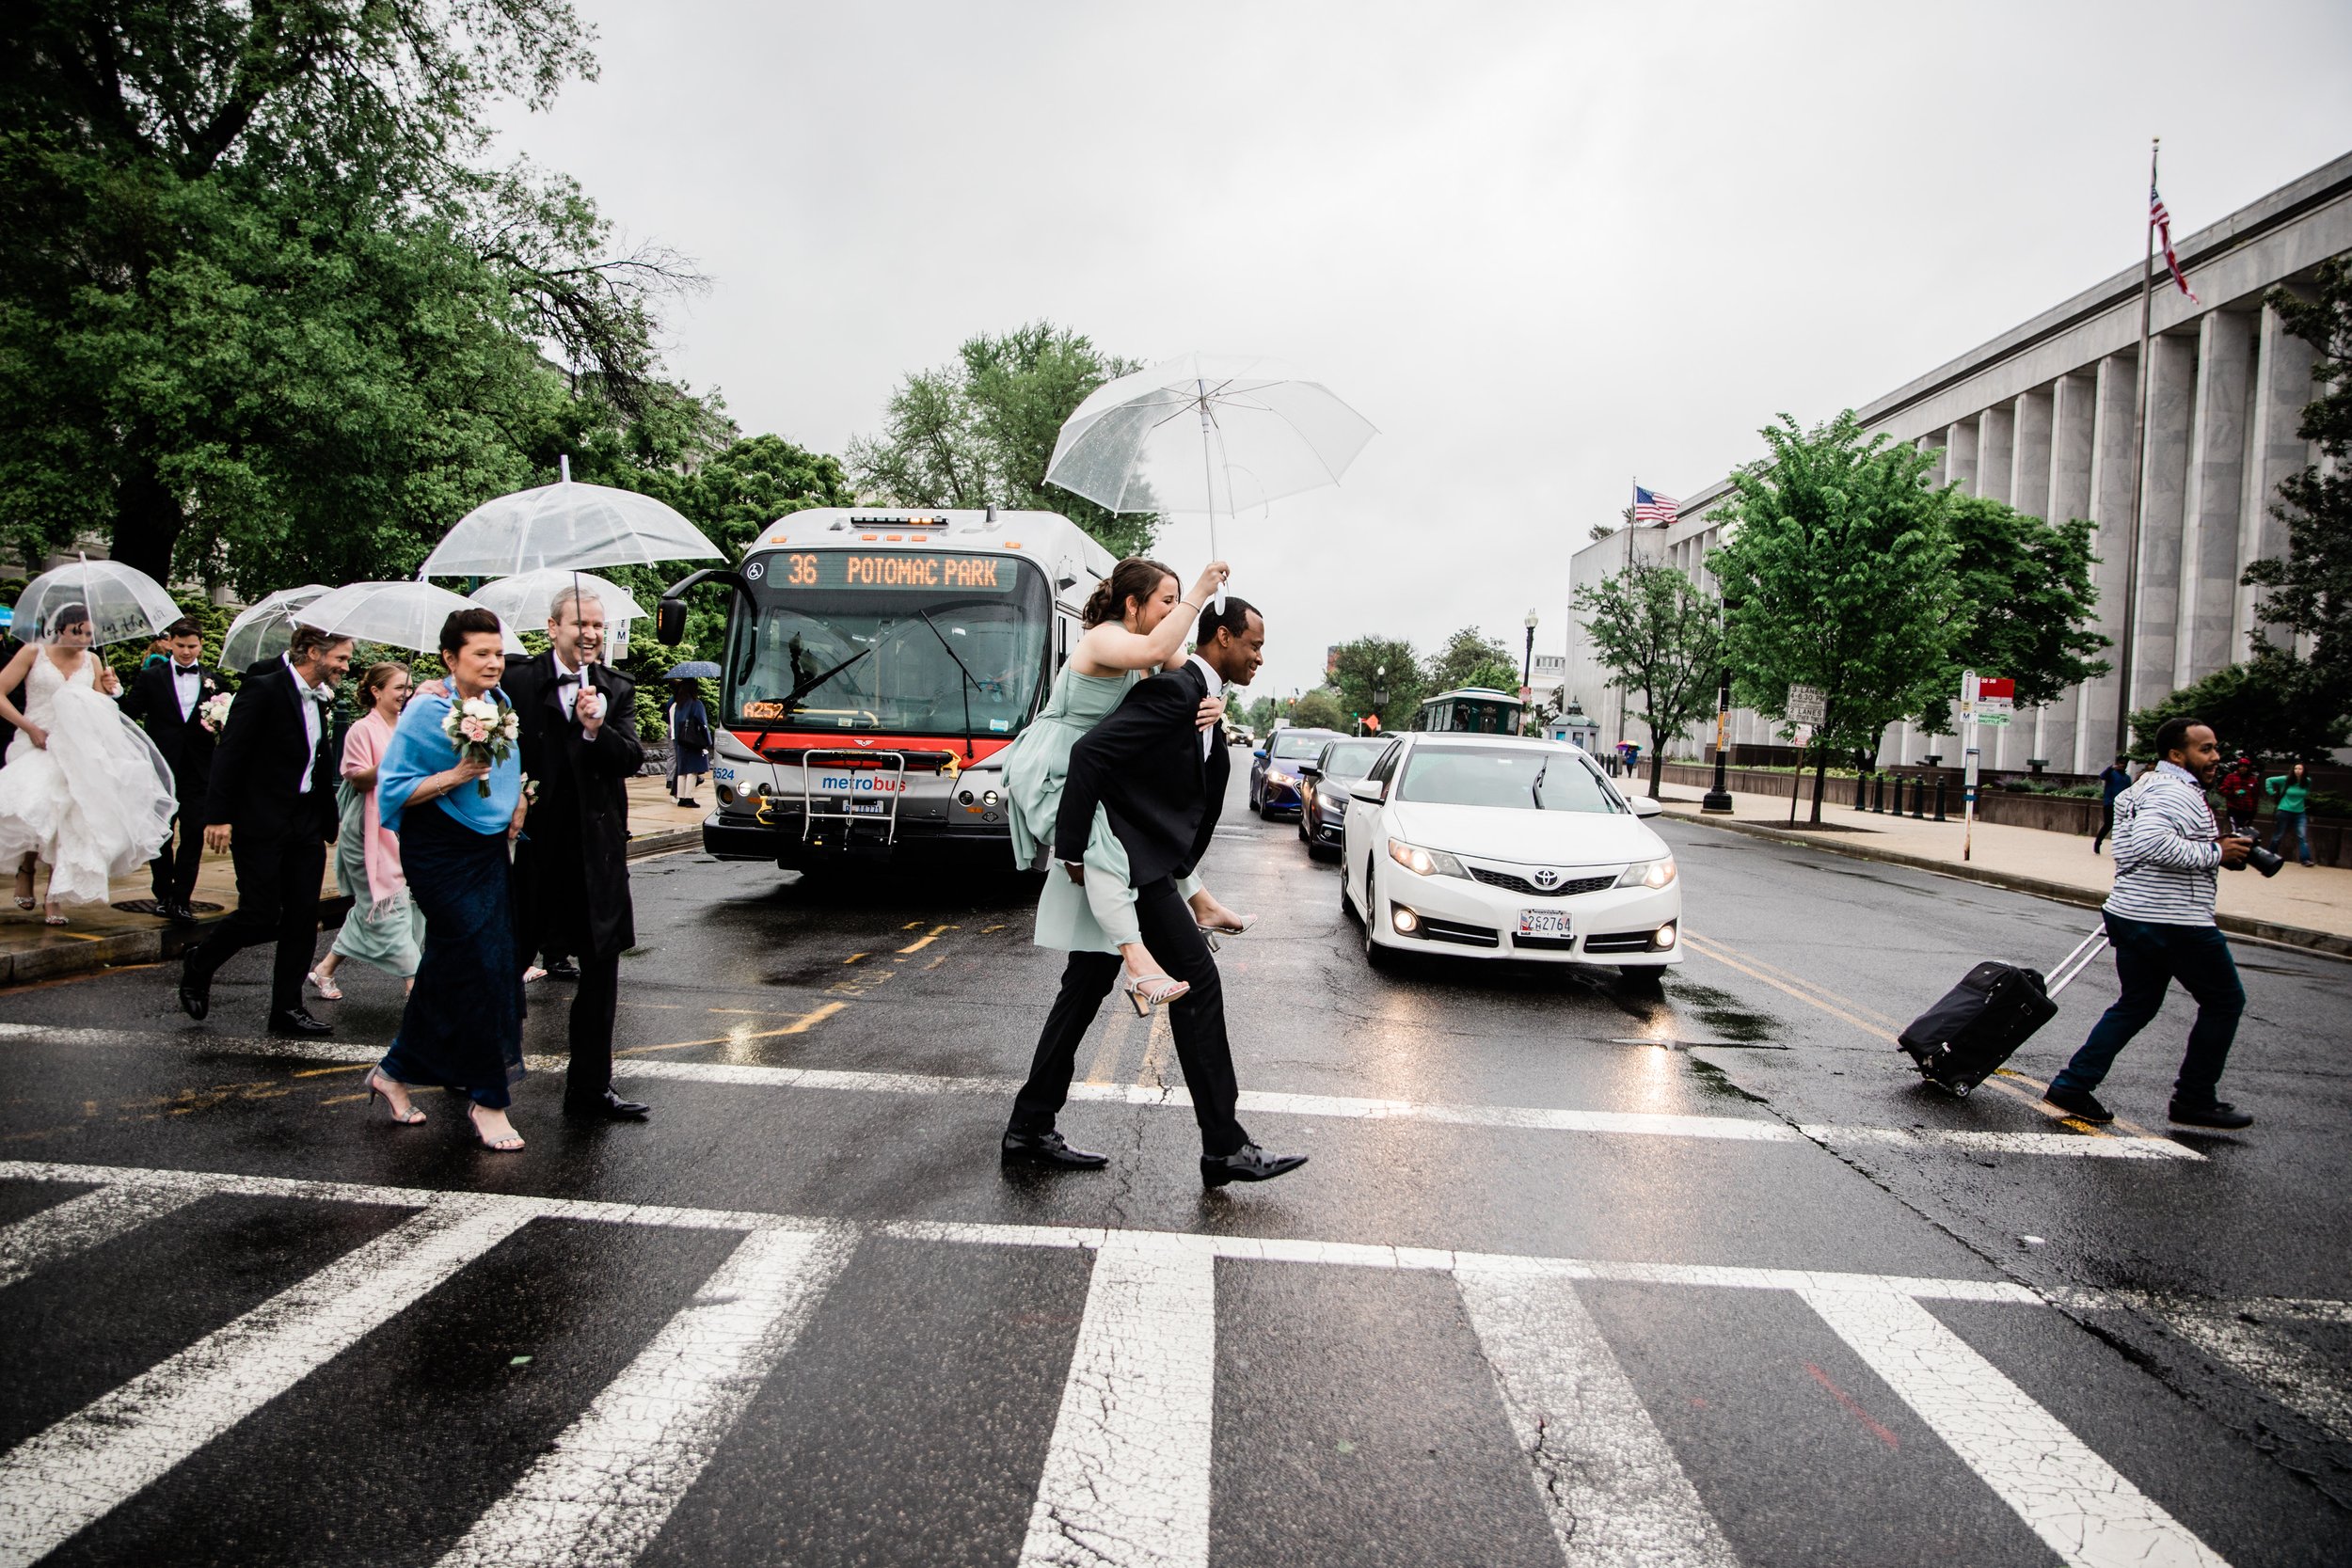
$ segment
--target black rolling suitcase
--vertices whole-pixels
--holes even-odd
[[[1998,1069],[2058,1010],[2054,999],[2099,956],[2108,942],[2103,926],[2060,961],[2047,981],[2038,970],[1996,960],[1977,964],[1957,986],[1903,1030],[1898,1041],[1926,1080],[1954,1096],[1963,1098]]]

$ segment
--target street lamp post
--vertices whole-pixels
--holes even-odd
[[[1719,671],[1719,699],[1712,788],[1702,798],[1701,812],[1710,814],[1731,814],[1734,809],[1733,800],[1727,788],[1727,737],[1731,675],[1726,650]],[[1726,620],[1735,607],[1730,599],[1724,599],[1723,608]]]
[[[1385,664],[1376,666],[1371,693],[1374,714],[1384,730],[1388,726],[1384,709],[1389,699],[1385,680]]]
[[[1526,614],[1524,622],[1526,635],[1521,692],[1522,707],[1522,734],[1527,733],[1533,705],[1532,671],[1533,641],[1538,622],[1537,610],[1531,609]]]

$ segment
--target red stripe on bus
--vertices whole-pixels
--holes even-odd
[[[930,754],[952,753],[961,765],[965,760],[965,740],[961,736],[859,736],[854,741],[839,732],[734,731],[735,738],[764,759],[772,752],[808,750],[845,753],[896,752]],[[971,743],[971,761],[984,760],[1011,744],[1010,737],[974,736]],[[856,766],[845,760],[841,766]]]

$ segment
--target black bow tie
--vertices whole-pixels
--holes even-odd
[[[559,674],[557,680],[558,688],[583,684],[584,679],[584,672],[566,672]]]

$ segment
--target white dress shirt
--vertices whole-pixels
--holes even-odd
[[[1197,654],[1188,657],[1187,663],[1200,671],[1206,686],[1206,694],[1213,698],[1222,698],[1223,681],[1218,673]],[[1199,731],[1201,753],[1204,759],[1210,756],[1216,726]]]
[[[174,660],[168,663],[176,697],[183,723],[191,718],[200,699],[201,676],[200,665],[193,664],[183,666]]]
[[[572,720],[577,696],[584,680],[584,669],[574,669],[566,665],[560,655],[551,653],[550,657],[557,682],[559,700],[567,721]]]
[[[314,686],[301,675],[288,656],[280,657],[294,681],[301,708],[310,749],[304,759],[297,793],[308,795],[312,789],[313,764],[322,738],[324,711],[323,695],[327,689],[322,685]]]

